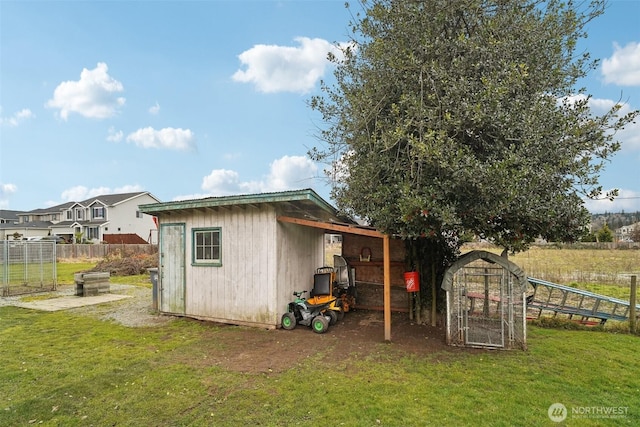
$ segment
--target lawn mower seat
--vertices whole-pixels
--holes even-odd
[[[314,276],[314,281],[313,288],[310,294],[311,297],[325,295],[332,295],[332,273],[315,273]]]

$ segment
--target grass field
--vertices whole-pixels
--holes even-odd
[[[525,252],[509,256],[509,259],[522,268],[528,276],[552,282],[587,290],[592,292],[626,300],[630,298],[630,291],[631,276],[634,275],[640,278],[640,250],[594,249],[563,249],[551,247],[533,247]],[[500,253],[500,249],[492,248],[482,248],[496,253]]]
[[[131,328],[65,312],[45,313],[4,306],[0,311],[0,425],[92,426],[245,426],[335,425],[356,426],[477,426],[551,426],[548,410],[551,404],[562,403],[569,411],[565,426],[638,425],[640,421],[640,366],[637,362],[638,337],[621,334],[529,328],[529,351],[471,351],[439,352],[420,357],[397,352],[392,345],[380,343],[365,356],[354,355],[335,364],[330,354],[341,350],[332,346],[286,371],[248,374],[229,370],[205,361],[208,357],[221,349],[215,338],[219,328],[211,324],[180,320],[155,328]],[[584,410],[606,412],[617,418],[602,418],[602,414],[584,414]]]
[[[132,328],[68,312],[47,313],[11,307],[0,308],[0,426],[36,425],[51,426],[291,426],[341,425],[348,426],[597,426],[640,425],[640,337],[618,333],[528,327],[528,351],[459,350],[417,356],[398,351],[392,344],[377,343],[364,354],[353,354],[336,362],[332,354],[340,354],[340,346],[331,346],[282,372],[243,373],[206,361],[224,348],[216,338],[221,329],[216,324],[179,320],[158,327]],[[553,249],[509,258],[528,270],[544,265],[555,271],[638,272],[640,251],[582,253]],[[564,423],[552,423],[548,411],[551,404],[562,403],[568,412]],[[88,266],[58,266],[59,283],[73,283],[73,273]],[[110,280],[150,287],[146,275]],[[594,283],[607,290],[625,287],[623,283]],[[569,259],[576,265],[564,267]]]
[[[597,283],[627,286],[631,275],[640,276],[640,250],[592,249],[567,249],[534,247],[527,251],[511,256],[510,259],[524,269],[529,276],[551,281],[557,281],[564,284],[579,283]]]

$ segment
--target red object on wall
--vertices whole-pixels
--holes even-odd
[[[404,275],[404,279],[407,293],[408,292],[418,292],[420,289],[419,277],[419,273],[417,272],[405,272]]]

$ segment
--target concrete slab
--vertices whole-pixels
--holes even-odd
[[[50,312],[62,310],[117,301],[122,299],[131,298],[129,295],[111,294],[99,294],[101,295],[83,297],[81,296],[70,296],[26,302],[17,301],[11,305],[18,307],[46,311],[50,311]]]

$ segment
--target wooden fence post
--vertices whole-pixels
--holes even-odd
[[[632,274],[631,278],[630,303],[629,317],[630,327],[630,332],[635,335],[636,332],[636,290],[637,285],[636,282],[637,276]]]

